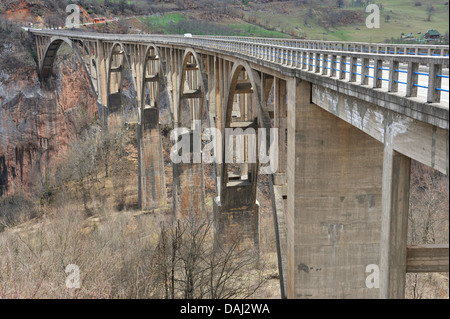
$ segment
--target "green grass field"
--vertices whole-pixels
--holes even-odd
[[[159,15],[154,15],[146,17],[141,18],[142,21],[157,29],[159,29],[165,32],[167,28],[170,23],[176,23],[180,21],[185,21],[186,17],[182,14],[178,13],[165,13],[167,14]]]
[[[298,36],[304,35],[309,39],[327,40],[350,41],[381,42],[391,38],[399,38],[402,33],[407,33],[411,32],[419,37],[418,32],[424,34],[430,29],[437,29],[443,36],[449,29],[449,6],[444,4],[444,0],[434,0],[422,1],[422,6],[415,6],[416,0],[380,0],[375,2],[383,5],[380,15],[380,28],[369,29],[365,25],[365,18],[371,13],[365,13],[365,7],[342,8],[345,10],[356,10],[362,12],[364,17],[363,22],[337,26],[333,29],[327,29],[318,23],[315,12],[310,16],[308,6],[299,6],[290,10],[288,15],[279,11],[275,5],[270,10],[270,15],[266,12],[251,12],[247,15],[255,15],[260,22],[264,25],[274,26],[278,30],[289,33],[294,33]],[[431,17],[431,21],[426,21],[428,16],[426,9],[428,5],[433,5],[435,12]],[[308,25],[305,25],[305,16],[307,19]],[[328,10],[325,7],[318,10]],[[314,12],[319,8],[314,8]]]
[[[285,38],[289,37],[288,35],[280,32],[271,30],[265,29],[259,26],[248,23],[242,22],[244,23],[234,24],[227,24],[226,26],[230,28],[238,31],[242,33],[243,36],[262,37]]]
[[[364,27],[359,31],[351,27],[343,28],[340,30],[346,38],[341,40],[348,40],[374,42],[378,42],[383,41],[388,38],[399,38],[402,33],[407,33],[411,32],[420,38],[419,31],[422,35],[431,29],[437,29],[442,35],[449,30],[449,15],[448,6],[444,6],[443,2],[436,0],[424,1],[422,6],[418,7],[414,6],[415,1],[395,0],[386,0],[380,1],[384,7],[381,13],[380,25],[380,29],[368,29]],[[435,14],[431,16],[431,21],[427,21],[426,5],[431,4],[436,8]],[[389,21],[386,21],[387,14],[391,17]]]
[[[140,19],[152,29],[156,31],[168,34],[174,33],[178,34],[191,33],[198,35],[204,35],[206,34],[215,35],[252,36],[257,37],[278,37],[276,38],[288,37],[288,35],[276,31],[270,30],[248,23],[244,22],[232,24],[205,22],[189,20],[186,16],[180,13],[168,13],[160,15],[154,15],[142,18]],[[180,22],[187,22],[181,25]]]

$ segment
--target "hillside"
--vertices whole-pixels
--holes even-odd
[[[78,3],[82,8],[81,22],[92,22],[93,17],[120,18],[118,22],[111,22],[108,27],[101,26],[100,30],[110,32],[128,32],[131,28],[137,32],[182,34],[183,33],[273,37],[289,37],[326,40],[374,42],[399,41],[401,35],[411,33],[418,39],[422,39],[424,34],[431,29],[437,29],[448,44],[449,6],[445,0],[383,0],[375,1],[380,10],[380,28],[368,29],[365,24],[366,18],[370,13],[365,12],[367,4],[372,1],[354,0],[326,0],[264,1],[230,0],[221,1],[203,0],[196,1],[186,0],[144,1],[106,0],[59,1],[51,0],[22,0],[20,1],[5,1],[0,4],[0,18],[17,21],[23,24],[31,21],[39,26],[64,25],[65,7],[70,2]],[[138,16],[141,23],[137,23],[137,19],[122,19]]]

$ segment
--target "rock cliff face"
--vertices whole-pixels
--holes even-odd
[[[44,83],[39,80],[36,67],[30,66],[20,66],[14,71],[0,71],[0,196],[14,193],[20,190],[28,194],[38,191],[42,188],[47,177],[60,161],[74,139],[82,128],[96,120],[97,116],[97,105],[95,99],[83,70],[75,55],[69,54],[57,58],[53,70],[54,75]]]

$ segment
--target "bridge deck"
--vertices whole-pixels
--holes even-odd
[[[448,130],[449,92],[449,75],[448,46],[405,45],[294,40],[231,37],[196,36],[187,38],[175,35],[124,35],[62,30],[43,30],[29,29],[34,34],[56,38],[61,37],[82,40],[97,40],[127,43],[151,43],[167,46],[178,45],[231,56],[246,58],[247,60],[289,75],[300,75],[310,80],[314,78],[316,83],[328,78],[354,86],[356,91],[359,87],[386,94],[386,99],[379,104],[385,107],[389,104],[395,104],[392,109],[397,110],[407,105],[415,111],[404,114],[409,116],[413,113],[422,113],[426,116],[418,115],[417,119],[422,120],[426,118],[428,123]],[[378,104],[373,98],[371,102]]]

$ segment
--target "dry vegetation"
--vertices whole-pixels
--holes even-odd
[[[249,297],[262,288],[266,281],[263,262],[239,247],[236,242],[224,250],[213,249],[210,238],[211,222],[194,218],[173,224],[167,214],[134,215],[129,213],[113,214],[107,213],[86,219],[82,213],[68,207],[64,207],[43,216],[38,223],[28,223],[0,234],[0,298],[222,298]],[[67,278],[66,267],[70,264],[76,264],[80,270],[81,289],[68,289],[65,284]]]
[[[434,170],[419,163],[413,161],[412,166],[410,198],[410,205],[408,231],[408,245],[434,244],[449,244],[449,181],[448,177]],[[413,273],[408,273],[407,280],[406,297],[415,299],[430,298],[449,298],[449,273],[427,273],[423,274]]]
[[[258,255],[249,252],[248,248],[240,244],[239,236],[228,247],[214,247],[211,220],[208,216],[191,216],[183,221],[175,220],[171,210],[147,212],[133,210],[136,204],[136,188],[127,185],[135,185],[137,168],[133,154],[136,147],[134,137],[135,130],[128,127],[103,131],[94,125],[85,131],[67,155],[66,159],[55,173],[54,179],[49,178],[48,184],[39,200],[34,202],[21,195],[3,199],[0,205],[0,222],[4,228],[0,238],[0,298],[248,298],[253,297],[272,298],[278,294],[277,280],[273,278],[274,265],[266,262],[267,254]],[[71,264],[79,266],[81,277],[81,289],[66,288],[66,267]]]
[[[38,201],[32,201],[21,195],[1,199],[0,205],[0,221],[4,229],[0,236],[0,298],[249,298],[279,298],[279,293],[276,266],[273,228],[267,182],[261,179],[258,192],[262,215],[261,258],[239,245],[239,238],[225,248],[214,249],[211,220],[209,216],[192,216],[182,221],[174,220],[171,209],[143,213],[132,209],[136,203],[136,187],[126,188],[136,182],[134,129],[127,127],[106,132],[93,125],[74,146],[55,176]],[[412,167],[409,232],[409,244],[448,243],[448,177],[414,162]],[[448,298],[448,274],[407,274],[407,298]],[[73,263],[80,268],[81,289],[66,288],[66,266]],[[171,145],[165,142],[165,148]]]

